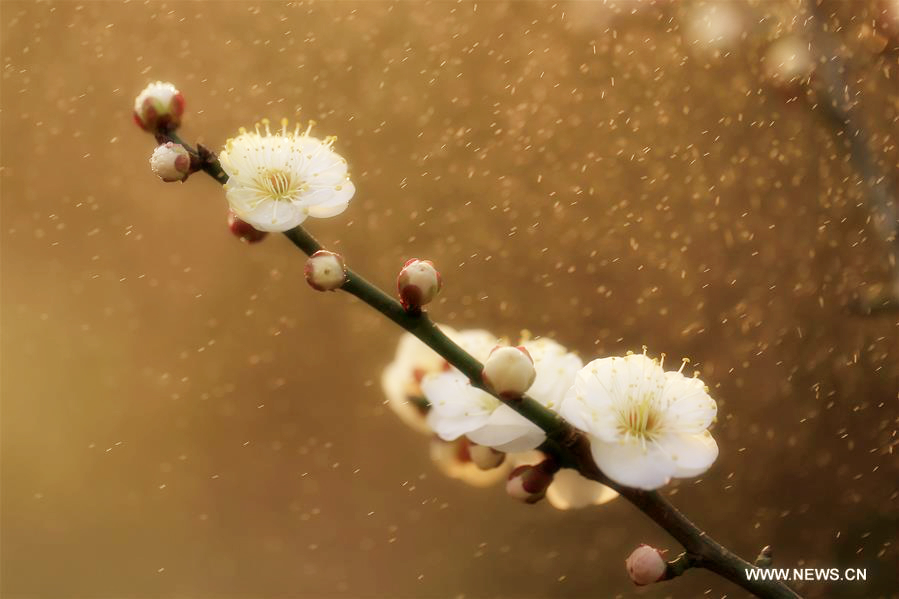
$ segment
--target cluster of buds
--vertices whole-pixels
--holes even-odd
[[[161,142],[164,138],[163,134],[178,129],[184,110],[184,99],[181,93],[170,83],[158,81],[148,85],[135,99],[133,116],[136,124],[146,131],[153,133]],[[149,160],[152,172],[165,182],[183,182],[195,169],[195,159],[183,145],[169,141],[157,146]]]
[[[633,583],[638,586],[643,586],[655,583],[666,579],[668,566],[661,551],[648,545],[642,544],[630,554],[625,563],[628,574]]]
[[[185,105],[183,94],[172,84],[158,81],[148,85],[135,99],[133,116],[136,124],[146,131],[153,133],[176,130],[180,125]]]
[[[437,296],[442,286],[441,276],[430,260],[410,259],[404,265],[397,278],[397,288],[401,303],[408,312],[416,312],[429,303]]]
[[[536,377],[536,372],[533,360],[527,349],[523,346],[497,346],[491,352],[485,363],[482,375],[483,380],[486,385],[502,397],[511,398],[519,398],[531,387]]]
[[[545,497],[546,492],[559,468],[556,462],[549,457],[538,464],[517,466],[509,475],[506,485],[506,490],[509,495],[526,503],[531,504],[538,502]]]
[[[347,272],[344,260],[341,255],[324,250],[319,250],[309,257],[306,263],[304,271],[307,283],[313,288],[319,291],[333,291],[343,286],[347,279]]]

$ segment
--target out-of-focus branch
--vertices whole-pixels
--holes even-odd
[[[819,4],[819,0],[807,0],[810,22],[812,54],[821,58],[816,63],[817,78],[813,89],[816,102],[815,111],[823,117],[835,134],[847,147],[850,159],[865,187],[864,193],[875,229],[886,246],[891,270],[891,280],[880,293],[859,299],[855,307],[860,313],[866,314],[899,309],[899,197],[896,181],[880,167],[875,153],[872,149],[871,137],[858,114],[858,108],[850,82],[848,61],[841,56],[836,39],[828,29],[826,19]]]

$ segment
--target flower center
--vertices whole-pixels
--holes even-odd
[[[630,400],[619,414],[619,430],[623,435],[637,438],[641,440],[651,440],[661,429],[662,417],[650,394],[646,394],[642,397]]]
[[[261,188],[273,199],[277,201],[287,201],[291,200],[296,190],[296,186],[292,185],[292,179],[291,174],[280,169],[268,169],[261,173],[257,180]]]

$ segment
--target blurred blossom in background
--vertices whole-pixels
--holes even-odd
[[[718,461],[705,475],[666,486],[663,492],[722,543],[748,558],[770,543],[778,567],[867,567],[868,583],[801,583],[796,588],[807,597],[884,597],[896,592],[897,460],[894,453],[899,385],[899,317],[895,311],[862,318],[848,310],[855,297],[891,279],[887,247],[872,225],[863,184],[840,139],[799,89],[776,81],[807,82],[816,59],[803,54],[807,20],[798,2],[266,2],[150,3],[5,1],[0,9],[2,48],[2,315],[2,583],[3,597],[623,597],[637,595],[622,562],[639,542],[680,552],[672,540],[623,500],[567,512],[510,500],[499,483],[480,489],[444,475],[429,455],[432,441],[403,425],[386,404],[379,379],[396,352],[397,328],[345,295],[312,293],[303,278],[304,258],[279,235],[249,247],[229,234],[224,194],[216,182],[198,175],[182,185],[160,183],[147,166],[153,142],[132,123],[133,97],[151,80],[174,81],[186,98],[182,136],[217,150],[240,128],[264,118],[314,119],[349,164],[357,193],[345,214],[306,225],[353,268],[387,288],[407,258],[426,257],[439,265],[444,289],[428,308],[436,320],[456,329],[483,328],[512,339],[526,328],[590,359],[641,349],[689,357],[718,403]],[[896,2],[826,2],[840,55],[850,62],[854,99],[879,170],[896,177],[899,81]],[[698,569],[676,580],[638,590],[641,597],[740,596],[735,586]]]

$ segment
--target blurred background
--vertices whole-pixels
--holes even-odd
[[[703,570],[641,590],[629,582],[622,561],[643,541],[679,552],[677,544],[624,500],[577,512],[516,503],[498,486],[480,490],[443,476],[428,459],[428,440],[405,427],[384,404],[378,378],[395,351],[399,330],[345,294],[314,294],[303,281],[303,257],[280,235],[249,247],[228,233],[223,192],[212,179],[197,174],[184,184],[162,184],[147,168],[154,141],[131,123],[132,99],[150,80],[172,80],[187,98],[183,137],[218,149],[226,138],[263,117],[316,119],[318,135],[335,134],[358,191],[346,214],[308,223],[309,230],[372,280],[389,289],[406,257],[433,258],[446,284],[431,312],[436,321],[515,337],[522,328],[554,338],[589,359],[641,348],[691,359],[719,403],[719,460],[703,479],[672,483],[663,492],[712,536],[749,560],[770,543],[777,567],[867,567],[868,583],[804,583],[796,588],[807,597],[897,597],[899,321],[896,311],[857,315],[853,303],[892,284],[888,245],[873,225],[867,186],[836,131],[802,85],[779,83],[770,47],[783,36],[808,34],[808,16],[801,2],[354,2],[58,3],[5,1],[2,5],[2,497],[2,597],[19,598],[739,597],[741,589]],[[859,0],[822,6],[852,87],[840,90],[867,128],[869,157],[888,181],[899,165],[899,66],[892,3]]]

